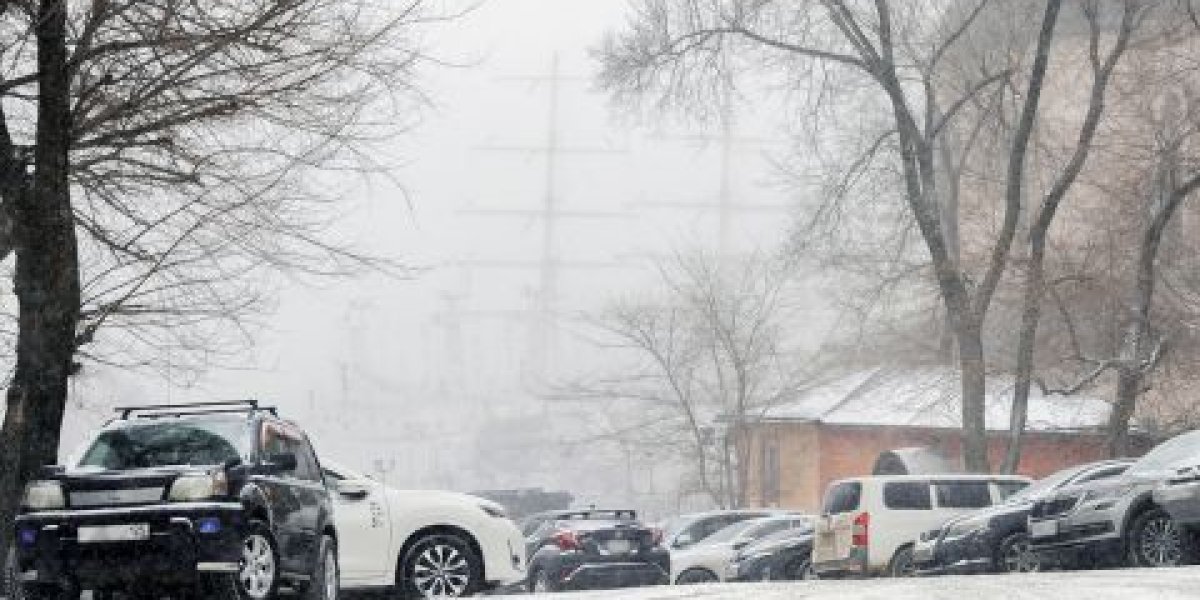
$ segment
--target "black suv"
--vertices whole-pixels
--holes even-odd
[[[313,599],[332,600],[338,596],[338,566],[330,496],[325,486],[316,454],[302,430],[255,401],[119,408],[120,417],[97,432],[79,460],[68,468],[51,467],[27,487],[16,523],[15,571],[17,595],[32,600],[79,597],[81,590],[93,590],[94,598],[105,599],[117,594],[153,598],[164,594],[204,598],[265,600],[274,597],[282,583]]]

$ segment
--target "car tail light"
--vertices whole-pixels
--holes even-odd
[[[559,530],[554,534],[554,538],[557,545],[561,550],[576,550],[580,549],[580,542],[576,533],[570,530]]]
[[[857,515],[853,521],[852,528],[852,532],[851,545],[855,547],[867,547],[869,540],[869,530],[870,518],[869,513],[864,512]]]

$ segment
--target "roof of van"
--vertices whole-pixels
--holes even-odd
[[[950,367],[905,367],[881,366],[852,373],[804,391],[789,401],[766,409],[760,417],[763,422],[812,422],[841,425],[898,426],[933,428],[961,428],[961,384],[958,371]],[[1035,386],[1030,392],[1027,429],[1034,431],[1066,431],[1099,430],[1106,424],[1110,408],[1108,403],[1100,399],[1081,395],[1065,396],[1044,394]],[[988,379],[985,401],[987,428],[996,431],[1007,430],[1012,399],[1013,381],[1011,377],[993,376]]]
[[[947,473],[943,474],[895,475],[877,475],[846,478],[834,481],[830,485],[846,482],[880,481],[884,482],[895,481],[1007,481],[1028,482],[1032,480],[1028,477],[1017,475],[989,474]]]

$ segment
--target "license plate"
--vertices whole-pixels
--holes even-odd
[[[1044,538],[1058,536],[1058,522],[1055,520],[1046,520],[1044,521],[1031,521],[1029,525],[1030,538]]]
[[[616,554],[625,554],[630,552],[632,548],[631,542],[628,540],[611,540],[607,542],[607,549],[609,553]]]
[[[142,523],[138,524],[127,524],[104,526],[79,527],[78,532],[78,543],[94,543],[128,541],[139,541],[148,540],[150,536],[150,528],[148,524]]]

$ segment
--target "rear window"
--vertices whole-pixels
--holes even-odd
[[[935,484],[938,506],[942,508],[982,508],[992,505],[988,481],[962,481],[960,482],[939,482]]]
[[[827,514],[839,514],[853,511],[858,509],[860,502],[862,486],[860,482],[842,482],[830,488],[825,499],[823,512]]]
[[[926,481],[904,481],[902,482],[891,482],[885,483],[883,493],[883,500],[886,508],[897,510],[931,510],[930,484]]]

